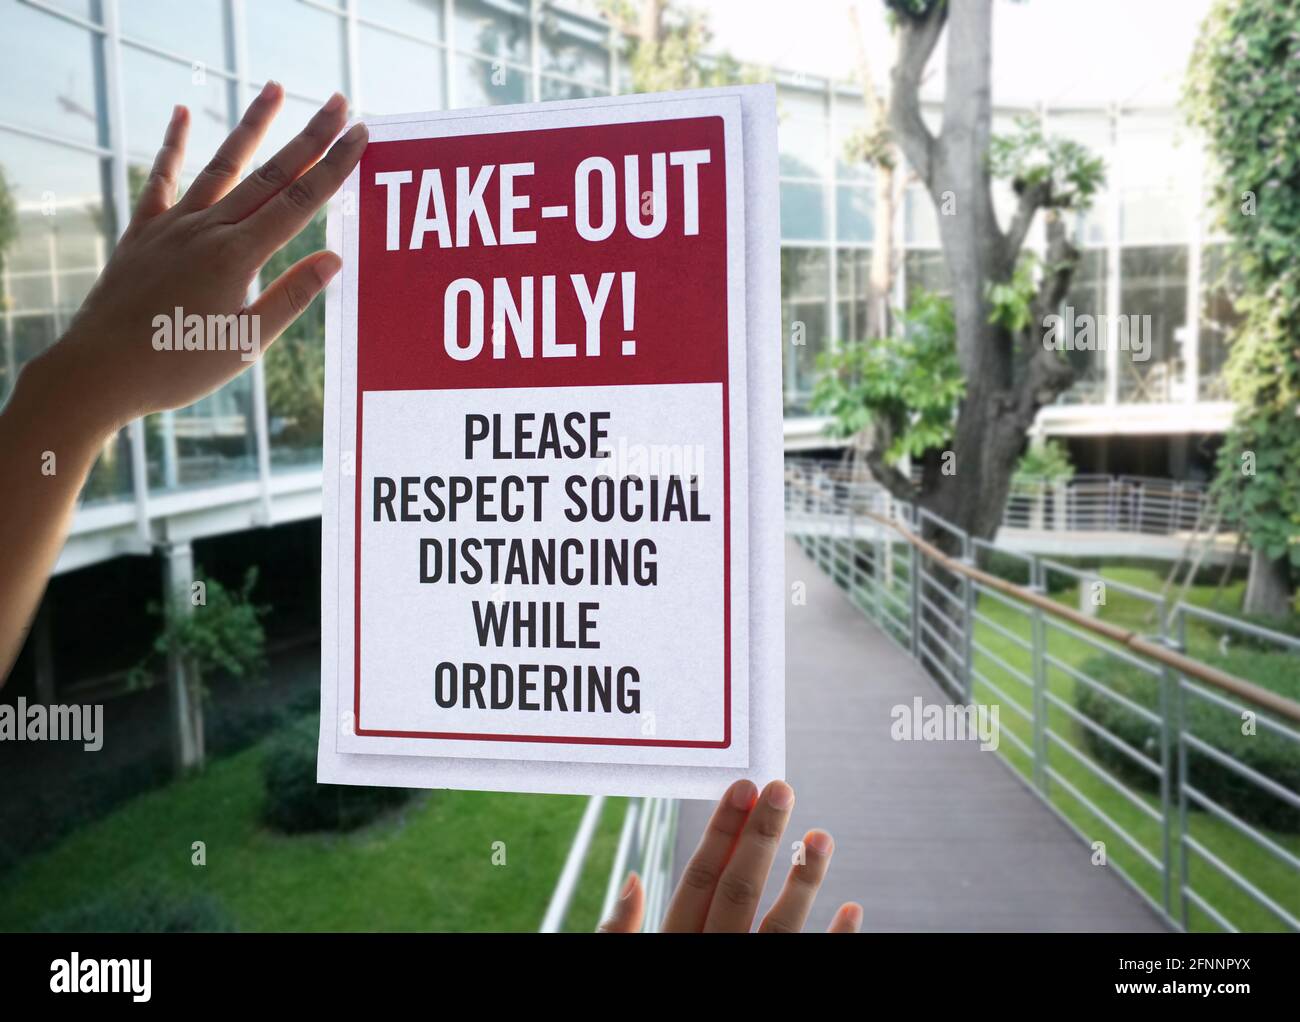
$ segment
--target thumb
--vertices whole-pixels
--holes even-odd
[[[610,917],[600,924],[597,932],[618,933],[634,933],[640,930],[644,912],[644,890],[636,873],[630,873],[620,896],[616,903]]]

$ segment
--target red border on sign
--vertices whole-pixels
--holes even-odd
[[[358,736],[470,741],[488,741],[611,746],[623,746],[728,749],[732,741],[731,698],[731,648],[732,626],[731,561],[730,439],[729,379],[730,371],[729,315],[724,315],[729,325],[722,335],[727,358],[721,381],[722,398],[724,538],[723,547],[724,571],[723,613],[724,635],[724,726],[722,739],[717,741],[653,739],[631,739],[582,736],[526,735],[464,732],[431,732],[361,728],[361,555],[363,424],[365,390],[361,386],[359,368],[356,395],[356,474],[354,518],[354,733]],[[621,384],[603,384],[603,386],[652,385],[643,383]]]

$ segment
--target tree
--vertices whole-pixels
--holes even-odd
[[[743,66],[728,54],[706,53],[713,41],[707,17],[695,9],[666,0],[640,0],[639,6],[631,0],[602,0],[601,9],[609,21],[615,25],[628,44],[625,55],[634,92],[675,90],[725,85],[756,79],[756,72]]]
[[[892,19],[897,49],[888,103],[891,133],[939,212],[940,240],[951,283],[956,359],[966,386],[955,406],[950,451],[931,446],[920,454],[921,482],[915,487],[886,450],[875,444],[866,456],[874,477],[900,498],[917,502],[976,537],[991,538],[998,528],[1014,471],[1036,413],[1071,385],[1074,373],[1059,353],[1044,344],[1041,324],[1062,302],[1080,254],[1068,238],[1063,213],[1086,208],[1104,176],[1101,162],[1075,143],[1046,138],[1036,122],[1023,122],[1013,136],[995,140],[992,134],[991,59],[993,0],[884,0]],[[944,31],[948,33],[942,130],[934,135],[922,116],[920,89],[930,60]],[[995,215],[992,186],[996,176],[1008,179],[1018,197],[1017,209],[1005,231]],[[1039,211],[1046,215],[1046,257],[1039,262],[1021,252]]]
[[[900,318],[898,331],[869,343],[843,345],[819,358],[820,373],[812,397],[813,409],[830,417],[828,431],[832,436],[862,438],[870,431],[869,448],[891,467],[905,458],[921,458],[928,450],[941,449],[951,441],[954,420],[952,411],[964,392],[964,381],[955,356],[954,339],[955,330],[951,302],[940,296],[922,292]]]
[[[864,100],[865,125],[850,137],[846,156],[866,162],[873,167],[873,240],[866,298],[865,337],[884,336],[891,332],[890,298],[897,267],[894,243],[895,217],[901,196],[900,177],[901,157],[889,126],[889,98],[878,89],[863,37],[863,32],[855,7],[849,6],[850,25],[855,45],[857,78]]]
[[[1293,57],[1300,7],[1296,0],[1217,0],[1204,24],[1190,67],[1185,98],[1194,123],[1202,129],[1222,179],[1213,199],[1221,225],[1231,239],[1230,252],[1241,291],[1236,308],[1243,318],[1231,337],[1225,376],[1237,411],[1218,459],[1215,493],[1224,506],[1236,510],[1252,551],[1244,611],[1278,618],[1288,613],[1300,567],[1300,152],[1294,142],[1300,130],[1300,66]]]

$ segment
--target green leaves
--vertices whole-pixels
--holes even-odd
[[[896,336],[844,345],[818,359],[819,377],[812,396],[812,410],[831,417],[830,435],[849,438],[874,423],[890,441],[883,455],[893,465],[906,456],[917,457],[950,441],[958,403],[966,388],[956,355],[954,318],[949,300],[923,291],[900,317]]]
[[[1065,480],[1073,477],[1075,469],[1068,451],[1063,442],[1053,439],[1036,447],[1032,445],[1026,449],[1016,468],[1015,477],[1019,479],[1032,480],[1044,479],[1051,481]]]
[[[988,288],[990,311],[989,321],[1003,327],[1015,335],[1031,326],[1033,316],[1032,305],[1038,290],[1037,272],[1040,262],[1035,252],[1028,251],[1021,254],[1011,278],[1008,282],[990,284]]]
[[[163,619],[163,627],[154,642],[153,654],[160,659],[174,653],[197,668],[199,678],[216,671],[241,680],[256,678],[265,669],[265,634],[260,620],[268,609],[252,603],[251,595],[259,574],[255,566],[249,568],[239,589],[229,589],[215,579],[209,578],[204,583],[204,603],[191,607],[182,604],[172,608],[164,608],[155,603],[148,607],[149,612]],[[148,684],[150,663],[147,659],[131,670],[131,684]],[[188,594],[180,599],[189,600]]]
[[[1093,197],[1105,179],[1105,162],[1074,140],[1044,135],[1039,119],[1027,116],[1016,119],[1014,133],[992,136],[989,148],[989,170],[994,177],[1009,180],[1018,194],[1033,188],[1045,186],[1047,193],[1044,205],[1055,209],[1086,210],[1091,204]]]
[[[1217,0],[1207,17],[1190,66],[1184,101],[1192,121],[1204,132],[1221,180],[1213,194],[1220,227],[1231,237],[1230,255],[1242,292],[1236,303],[1242,319],[1233,336],[1224,376],[1237,407],[1235,419],[1219,455],[1215,494],[1239,517],[1253,547],[1272,559],[1287,557],[1293,568],[1300,568],[1300,326],[1300,160],[1295,141],[1300,134],[1300,6],[1293,0]]]

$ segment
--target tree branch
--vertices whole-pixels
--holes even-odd
[[[935,164],[934,151],[936,140],[925,123],[921,111],[920,90],[926,67],[946,23],[948,4],[937,4],[923,19],[899,17],[897,59],[891,73],[892,86],[889,101],[889,118],[901,149],[915,172],[931,191]]]
[[[885,460],[883,452],[889,448],[893,438],[893,430],[883,418],[877,418],[855,438],[855,448],[862,458],[875,481],[887,489],[897,500],[912,502],[918,497],[916,488],[905,474]]]
[[[1040,408],[1051,403],[1074,383],[1075,373],[1071,365],[1043,343],[1044,322],[1047,316],[1057,313],[1066,296],[1080,257],[1080,252],[1069,240],[1063,219],[1054,210],[1047,215],[1046,270],[1032,305],[1033,312],[1030,325],[1021,337],[1025,374],[1015,398],[1014,419],[1026,430],[1032,424]]]
[[[1014,267],[1037,212],[1049,204],[1052,190],[1050,181],[1042,181],[1025,188],[1019,193],[1019,202],[1011,223],[1003,236],[1002,245],[1006,264],[1010,267]]]

